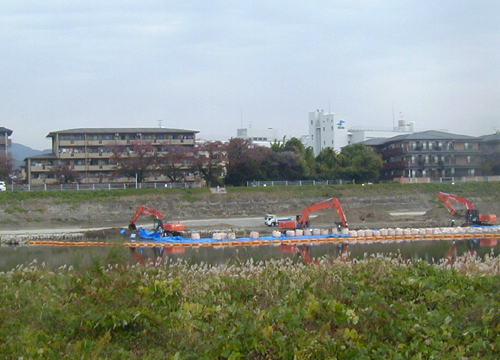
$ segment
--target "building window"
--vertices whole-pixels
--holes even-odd
[[[94,141],[98,140],[98,135],[96,134],[90,134],[89,136],[88,134],[88,138],[90,141]]]

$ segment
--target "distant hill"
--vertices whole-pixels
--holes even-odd
[[[9,150],[14,160],[14,167],[19,167],[24,164],[24,158],[29,157],[52,152],[50,149],[39,151],[41,150],[36,150],[21,144],[13,143],[9,149]]]

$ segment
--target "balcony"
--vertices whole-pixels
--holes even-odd
[[[88,170],[89,171],[112,171],[114,167],[114,165],[89,165]]]
[[[50,170],[50,166],[42,166],[44,165],[34,166],[33,165],[30,167],[30,171],[33,172],[48,172]]]
[[[383,164],[382,172],[383,171],[399,169],[404,169],[408,167],[408,162],[406,161],[395,161],[393,162],[387,162]]]
[[[82,159],[86,158],[86,154],[82,152],[83,153],[59,153],[59,156],[57,156],[61,159]]]
[[[401,156],[403,153],[403,149],[401,148],[390,148],[382,150],[382,154],[383,158],[389,158],[397,156]]]

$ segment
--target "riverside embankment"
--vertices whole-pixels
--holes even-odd
[[[471,200],[482,213],[500,213],[500,184],[494,183],[455,184],[369,185],[287,187],[247,188],[228,188],[226,193],[213,193],[208,189],[171,189],[119,190],[12,193],[0,193],[0,230],[13,230],[74,228],[83,230],[91,228],[124,227],[139,205],[146,205],[162,212],[169,221],[204,220],[207,228],[230,226],[228,219],[264,217],[267,212],[283,216],[294,216],[310,205],[329,197],[336,197],[340,200],[351,229],[391,227],[429,227],[449,225],[452,218],[437,197],[437,192],[441,191],[458,194]],[[331,226],[339,219],[331,208],[314,213],[313,226]],[[142,220],[147,225],[151,221],[146,215]],[[462,218],[456,217],[458,224]]]

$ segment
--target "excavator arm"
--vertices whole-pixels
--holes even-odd
[[[309,216],[311,212],[331,207],[334,206],[341,220],[341,224],[343,227],[347,227],[347,220],[344,212],[338,199],[333,197],[312,205],[304,210],[302,214],[298,220],[299,227],[307,227],[309,220]]]
[[[151,215],[155,216],[157,220],[158,219],[164,219],[164,215],[160,212],[157,210],[141,205],[136,211],[135,213],[129,222],[129,228],[130,230],[134,230],[136,229],[135,222],[142,214]]]
[[[346,227],[348,226],[346,217],[344,212],[337,198],[330,198],[325,200],[318,203],[312,205],[306,208],[300,216],[297,215],[297,221],[292,220],[288,221],[279,221],[279,229],[296,229],[307,228],[309,225],[309,216],[311,212],[331,207],[335,207],[336,211],[340,218],[341,222],[340,221],[341,226]]]
[[[473,210],[475,209],[473,204],[465,198],[451,194],[440,192],[439,191],[438,196],[448,210],[450,214],[454,215],[458,214],[457,213],[455,209],[451,203],[450,200],[455,202],[460,203],[466,206],[467,210]]]

